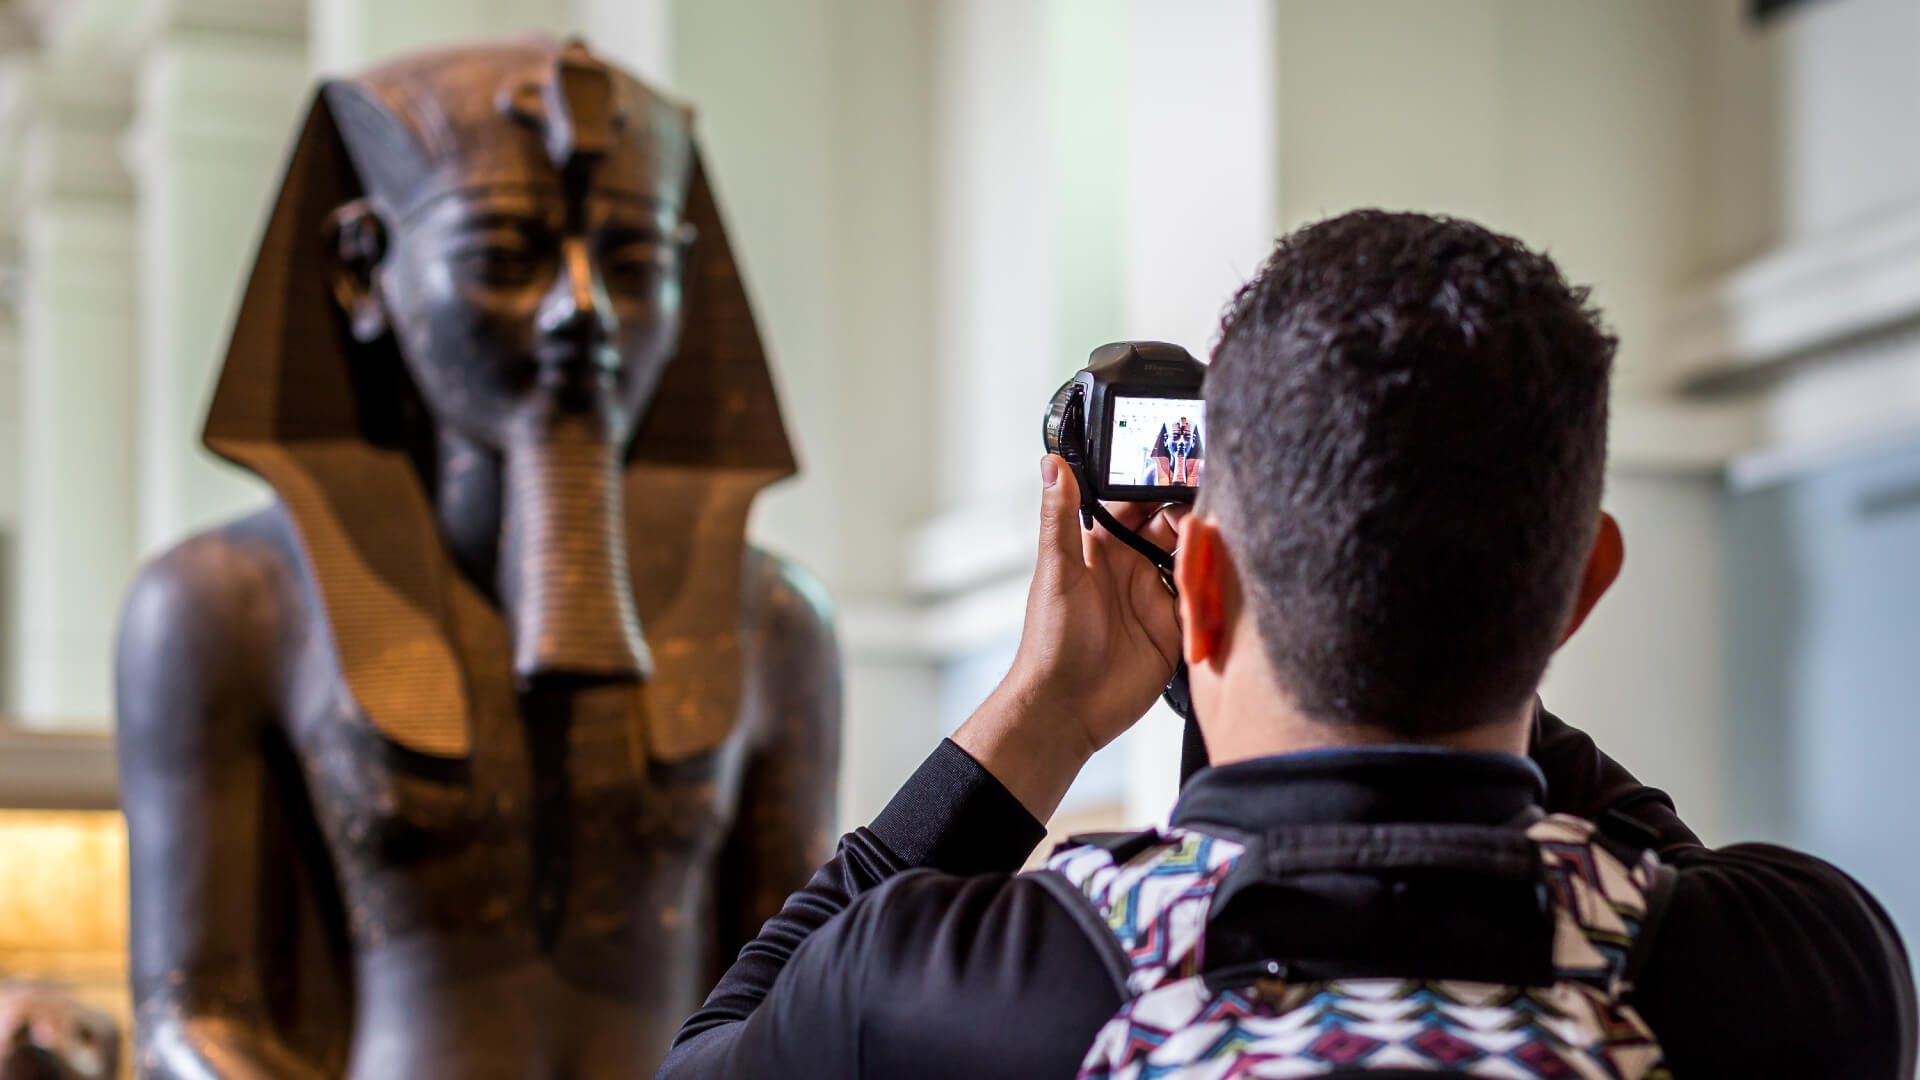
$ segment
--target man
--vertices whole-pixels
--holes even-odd
[[[1184,787],[1172,826],[1198,834],[1264,838],[1277,850],[1301,835],[1446,836],[1522,826],[1550,810],[1597,822],[1608,850],[1652,849],[1670,871],[1659,925],[1640,925],[1637,979],[1617,983],[1675,1077],[1912,1077],[1915,1001],[1906,954],[1884,911],[1844,873],[1806,855],[1767,845],[1703,848],[1662,793],[1646,787],[1536,702],[1550,654],[1576,630],[1622,567],[1622,536],[1600,508],[1612,339],[1547,258],[1465,221],[1359,211],[1288,236],[1227,311],[1205,391],[1213,457],[1200,503],[1178,526],[1177,606],[1148,564],[1106,534],[1078,529],[1075,479],[1056,458],[1045,459],[1041,546],[1018,656],[1004,682],[867,829],[858,829],[741,957],[678,1037],[661,1077],[1069,1077],[1081,1068],[1102,1029],[1138,990],[1103,938],[1111,927],[1060,874],[1013,875],[1082,763],[1142,715],[1183,655],[1212,765]],[[1399,872],[1448,853],[1411,842],[1367,865],[1273,881],[1206,915],[1208,942],[1229,914],[1254,957],[1298,954],[1414,979],[1462,979],[1523,941],[1531,914],[1495,879]],[[1131,505],[1115,511],[1165,547],[1175,537],[1170,515]]]

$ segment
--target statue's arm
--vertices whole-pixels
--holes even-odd
[[[265,746],[272,715],[272,666],[266,655],[278,638],[270,589],[246,588],[251,569],[216,538],[191,541],[145,570],[133,586],[123,614],[116,655],[116,697],[122,801],[129,827],[131,882],[130,965],[138,1034],[135,1063],[142,1080],[321,1080],[323,1074],[276,1039],[265,1000],[272,895],[289,887],[293,858],[272,814]]]
[[[835,815],[841,712],[841,670],[830,605],[820,584],[804,571],[773,556],[754,551],[749,557],[747,611],[753,649],[742,716],[748,750],[739,814],[725,858],[721,954],[722,962],[730,962],[736,953],[829,856],[837,835]]]

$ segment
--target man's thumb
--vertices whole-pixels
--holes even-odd
[[[1064,460],[1056,455],[1047,455],[1042,460],[1043,497],[1041,510],[1039,559],[1041,571],[1058,570],[1078,564],[1083,560],[1081,532],[1079,522],[1079,495],[1076,477]]]

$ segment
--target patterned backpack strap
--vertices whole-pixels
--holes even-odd
[[[1558,980],[1588,985],[1614,1001],[1628,996],[1648,952],[1672,886],[1674,872],[1651,851],[1627,852],[1605,838],[1592,821],[1557,813],[1535,823],[1526,832],[1539,849],[1556,923],[1552,960]]]
[[[1497,850],[1519,855],[1524,878],[1541,882],[1552,917],[1552,984],[1527,986],[1381,975],[1292,979],[1283,965],[1267,965],[1267,975],[1235,969],[1230,979],[1203,976],[1204,925],[1211,903],[1244,851],[1233,841],[1180,832],[1061,851],[1051,863],[1064,890],[1070,883],[1101,917],[1103,930],[1123,944],[1131,973],[1121,1007],[1096,1035],[1081,1061],[1080,1080],[1198,1080],[1203,1077],[1458,1073],[1526,1080],[1670,1080],[1656,1037],[1627,1000],[1633,966],[1660,911],[1664,872],[1655,857],[1615,851],[1584,819],[1550,816],[1536,821]],[[1356,862],[1380,861],[1364,843],[1356,845]],[[1418,862],[1412,847],[1397,856]]]
[[[1086,900],[1127,959],[1127,991],[1138,996],[1170,978],[1182,978],[1200,971],[1205,925],[1213,894],[1245,849],[1242,844],[1210,834],[1178,829],[1163,833],[1139,834],[1059,849],[1045,868],[1061,876]]]

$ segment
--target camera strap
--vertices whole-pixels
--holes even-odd
[[[1083,528],[1090,528],[1096,522],[1155,566],[1169,592],[1178,595],[1173,576],[1175,554],[1161,548],[1121,523],[1095,498],[1078,463],[1068,458],[1081,494],[1081,517]],[[1209,765],[1208,752],[1196,721],[1190,693],[1188,666],[1183,658],[1177,662],[1175,670],[1163,691],[1162,698],[1184,722],[1179,783],[1183,786],[1196,773]]]
[[[1102,504],[1084,495],[1083,500],[1091,505],[1082,507],[1082,526],[1090,528],[1095,520],[1110,533],[1147,559],[1160,571],[1163,581],[1171,592],[1178,592],[1173,580],[1174,556],[1120,523]],[[1088,490],[1083,484],[1082,491]]]

